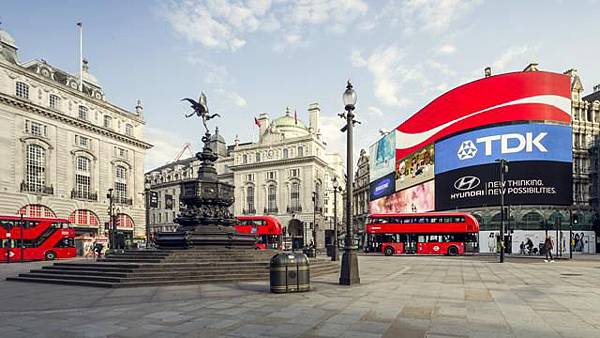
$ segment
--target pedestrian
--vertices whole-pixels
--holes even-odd
[[[496,246],[495,235],[493,232],[489,234],[488,239],[488,248],[490,253],[495,253],[496,251],[495,252]]]
[[[547,236],[544,244],[545,256],[545,262],[548,262],[548,257],[550,257],[550,262],[554,262],[552,254],[553,246],[553,242],[550,236]]]
[[[534,246],[533,241],[528,236],[526,246],[528,250],[528,254],[531,255],[533,254],[533,250]]]
[[[93,259],[96,259],[97,255],[97,247],[98,243],[94,240],[91,246],[92,256]]]
[[[523,255],[525,254],[525,244],[523,240],[520,245],[520,254]]]

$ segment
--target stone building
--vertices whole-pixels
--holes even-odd
[[[234,146],[232,153],[233,163],[230,168],[233,173],[235,189],[235,214],[267,214],[275,216],[284,224],[287,243],[298,249],[314,241],[313,232],[317,235],[316,244],[320,249],[331,242],[333,226],[333,179],[337,178],[344,187],[343,163],[340,155],[327,153],[327,144],[321,139],[320,124],[320,109],[318,103],[311,103],[308,108],[309,122],[308,126],[287,108],[283,116],[272,119],[265,113],[261,113],[257,120],[258,130],[258,142]],[[338,201],[338,220],[341,220],[342,210],[340,201]],[[313,194],[316,198],[313,203]]]
[[[174,221],[179,211],[179,207],[180,185],[182,181],[197,178],[198,170],[200,162],[195,156],[175,161],[149,171],[145,175],[145,180],[150,183],[150,189],[158,193],[158,207],[150,209],[150,229],[151,233],[155,233],[159,231],[174,231],[177,225]],[[232,184],[234,180],[233,173],[229,168],[233,160],[231,153],[235,145],[231,145],[227,146],[224,139],[217,128],[211,138],[209,144],[211,148],[219,157],[215,164],[217,171],[219,180]],[[236,145],[240,142],[236,138]]]
[[[365,149],[361,149],[358,161],[357,162],[357,168],[355,174],[353,189],[353,211],[354,223],[357,228],[359,234],[364,232],[366,220],[369,212],[368,206],[369,204],[369,183],[370,179],[369,168],[369,155]]]
[[[128,239],[145,236],[143,167],[145,152],[152,146],[144,141],[144,129],[143,108],[139,100],[134,112],[113,105],[107,99],[100,83],[89,71],[89,64],[84,60],[81,84],[79,74],[70,74],[41,59],[21,63],[18,58],[16,42],[5,30],[0,30],[0,156],[3,160],[0,164],[0,214],[16,215],[22,209],[30,216],[68,218],[75,226],[77,235],[76,244],[80,249],[84,241],[96,238],[101,241],[106,241],[105,223],[109,221],[107,192],[109,188],[114,189],[115,219],[119,231]]]

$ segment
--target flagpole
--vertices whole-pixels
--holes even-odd
[[[83,92],[83,83],[82,79],[83,67],[83,26],[82,22],[78,22],[77,25],[79,28],[79,90]]]

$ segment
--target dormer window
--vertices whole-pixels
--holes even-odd
[[[88,108],[80,105],[79,108],[79,118],[83,120],[88,120]]]
[[[16,96],[21,98],[28,99],[29,99],[29,86],[26,84],[22,82],[16,82]]]

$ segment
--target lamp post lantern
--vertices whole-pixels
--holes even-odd
[[[150,180],[146,179],[144,184],[145,208],[146,238],[146,249],[150,248],[150,201],[151,195],[150,197],[151,189],[150,191],[151,185]]]
[[[351,285],[360,283],[357,253],[354,241],[352,220],[353,164],[353,125],[358,122],[354,118],[354,112],[357,96],[350,81],[348,81],[346,89],[343,94],[343,100],[346,112],[338,115],[345,120],[347,124],[340,130],[347,133],[347,158],[346,205],[345,207],[346,231],[344,251],[342,258],[341,271],[339,281],[340,285]]]
[[[340,191],[343,189],[339,186],[339,182],[337,181],[337,177],[334,177],[333,181],[334,195],[334,209],[333,224],[334,230],[333,243],[331,259],[333,261],[337,261],[338,259],[338,234],[337,211],[337,196],[338,190]]]

